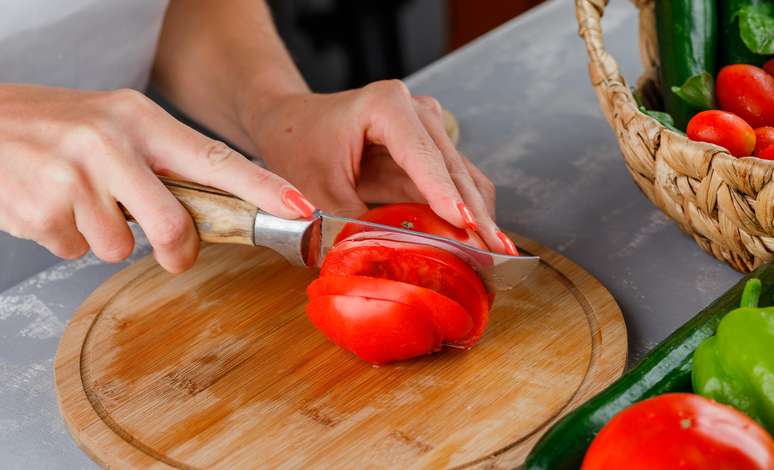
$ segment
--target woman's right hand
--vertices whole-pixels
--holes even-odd
[[[0,229],[18,237],[34,240],[58,256],[69,259],[81,257],[91,248],[96,256],[108,262],[122,261],[132,253],[134,241],[118,203],[122,204],[142,227],[161,266],[172,272],[180,272],[190,267],[196,259],[199,241],[190,216],[159,180],[155,174],[172,176],[228,191],[272,214],[286,218],[309,216],[314,208],[287,181],[251,162],[221,142],[210,139],[176,120],[148,98],[136,91],[89,92],[25,85],[0,85]]]

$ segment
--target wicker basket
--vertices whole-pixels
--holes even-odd
[[[706,251],[740,271],[750,271],[762,263],[774,260],[774,162],[750,158],[735,159],[721,147],[692,141],[684,135],[668,130],[654,119],[640,112],[628,85],[620,73],[615,59],[606,51],[600,21],[608,0],[576,0],[576,11],[580,35],[585,42],[590,61],[589,74],[603,112],[616,134],[627,167],[638,186],[651,201],[672,219]],[[658,52],[655,25],[654,0],[633,0],[640,13],[640,53],[645,72],[636,85],[648,107],[657,107],[662,98],[658,83]]]

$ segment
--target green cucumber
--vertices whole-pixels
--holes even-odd
[[[600,430],[613,416],[634,403],[666,392],[692,392],[691,375],[693,353],[700,343],[714,334],[718,324],[725,314],[738,307],[746,281],[753,277],[759,278],[763,285],[762,303],[769,305],[774,304],[774,264],[768,264],[760,267],[742,280],[672,334],[644,357],[640,363],[600,393],[565,416],[544,434],[528,456],[524,466],[524,470],[575,470],[580,467],[587,448]]]
[[[718,0],[719,37],[720,39],[720,66],[726,65],[742,63],[760,66],[766,61],[767,56],[755,54],[744,43],[740,35],[739,20],[738,13],[744,7],[764,4],[768,0]]]
[[[656,0],[656,17],[660,66],[660,77],[664,98],[665,111],[673,117],[677,128],[684,130],[691,117],[702,109],[686,102],[672,91],[672,87],[680,87],[691,77],[707,72],[714,77],[716,70],[717,38],[717,18],[715,0]]]

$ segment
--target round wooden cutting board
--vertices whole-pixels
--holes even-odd
[[[194,269],[175,276],[166,273],[148,257],[113,276],[86,300],[67,327],[56,357],[56,386],[61,412],[76,442],[97,462],[109,468],[416,468],[514,466],[522,462],[528,450],[552,422],[621,375],[626,358],[626,329],[620,310],[606,289],[574,263],[528,240],[514,237],[521,248],[542,257],[541,266],[521,285],[496,297],[486,334],[472,351],[451,350],[403,363],[373,367],[327,341],[305,318],[305,287],[316,273],[292,266],[268,250],[237,246],[205,246]]]

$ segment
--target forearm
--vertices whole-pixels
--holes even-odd
[[[152,79],[164,96],[194,119],[217,132],[247,151],[254,154],[257,150],[245,127],[246,122],[280,96],[307,92],[308,88],[286,50],[274,27],[269,10],[263,0],[171,0],[161,35]]]

